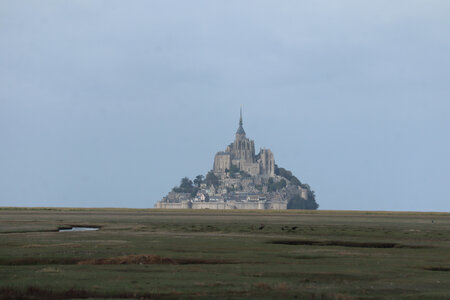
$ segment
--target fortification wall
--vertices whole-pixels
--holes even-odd
[[[268,203],[268,205],[267,209],[282,210],[286,210],[287,208],[287,202],[283,201],[284,202],[272,202]]]
[[[155,208],[172,209],[188,209],[189,207],[188,202],[173,203],[161,202],[157,202],[155,206]]]
[[[234,208],[237,209],[246,209],[250,210],[265,209],[264,202],[234,202]]]
[[[259,210],[270,209],[279,210],[283,210],[287,209],[287,202],[266,202],[262,201],[254,202],[241,202],[237,201],[221,202],[192,202],[182,201],[184,202],[177,203],[157,202],[154,208],[171,209],[190,209],[188,208],[197,209],[217,209],[221,210],[234,209]]]
[[[193,203],[192,204],[192,208],[195,209],[222,209],[222,210],[226,209],[230,209],[232,208],[228,206],[226,202],[195,202]]]

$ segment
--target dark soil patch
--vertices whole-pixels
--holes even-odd
[[[108,258],[104,258],[89,260],[81,261],[77,264],[88,265],[95,265],[118,264],[174,264],[172,265],[179,264],[181,265],[186,264],[232,264],[233,262],[223,260],[213,259],[194,259],[196,258],[175,259],[153,255],[131,255],[125,256]]]
[[[333,258],[335,257],[327,256],[323,256],[305,255],[280,255],[280,257],[291,259],[307,260],[312,259],[320,259]]]
[[[235,264],[236,262],[224,260],[212,259],[174,259],[177,264],[220,264]]]
[[[448,272],[450,271],[450,267],[426,267],[422,269],[425,269],[423,270],[433,271]]]
[[[268,242],[272,244],[291,245],[296,245],[319,246],[332,246],[349,247],[372,248],[425,248],[425,246],[403,245],[395,243],[379,242],[365,242],[343,241],[324,241],[302,240],[276,240]]]
[[[58,291],[48,290],[37,287],[27,287],[23,289],[4,287],[0,288],[0,300],[6,299],[11,300],[33,300],[42,299],[51,300],[74,299],[108,299],[112,298],[117,299],[139,299],[143,300],[156,299],[195,299],[199,297],[208,299],[219,298],[233,299],[234,298],[267,298],[267,293],[277,293],[275,298],[293,298],[293,295],[289,293],[289,286],[283,283],[272,285],[264,283],[255,283],[251,291],[227,291],[222,294],[208,294],[205,292],[199,292],[186,294],[182,294],[178,292],[173,292],[165,294],[149,293],[119,292],[120,293],[97,292],[78,289],[72,289],[65,291]],[[364,299],[366,298],[355,297],[348,295],[336,293],[327,294],[323,293],[311,293],[309,292],[299,293],[297,291],[294,298],[303,299],[338,300],[349,300]]]
[[[148,293],[141,294],[129,293],[107,294],[90,291],[72,289],[65,291],[57,291],[47,290],[36,287],[29,287],[22,290],[14,288],[2,287],[4,288],[0,288],[0,299],[8,299],[12,300],[25,299],[44,299],[49,300],[72,299],[101,298],[103,299],[108,298],[131,299],[168,299],[174,296]]]
[[[126,256],[107,258],[103,258],[88,260],[81,261],[77,264],[86,265],[97,265],[120,264],[176,264],[175,260],[168,258],[162,257],[155,255],[130,255]]]
[[[15,265],[67,265],[79,263],[80,259],[72,258],[51,258],[53,259],[47,258],[16,258],[18,259],[0,260],[0,265],[10,265],[8,266]]]

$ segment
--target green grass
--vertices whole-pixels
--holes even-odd
[[[201,298],[244,299],[248,298],[269,299],[279,298],[322,299],[450,299],[450,214],[442,213],[340,211],[219,211],[111,209],[45,208],[0,208],[0,299],[126,298],[143,298],[180,299]],[[129,255],[150,255],[159,256],[173,263],[77,264],[82,261],[114,261],[118,257],[122,260]],[[100,231],[59,233],[58,227],[75,226],[100,226]]]

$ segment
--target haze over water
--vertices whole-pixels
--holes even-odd
[[[0,206],[151,207],[186,175],[192,178],[211,170],[215,153],[224,149],[233,139],[238,125],[240,104],[244,106],[244,128],[257,147],[271,148],[278,166],[291,170],[302,182],[310,184],[322,209],[450,211],[450,100],[450,1],[224,1],[104,1],[0,1]]]

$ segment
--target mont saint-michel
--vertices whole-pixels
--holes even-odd
[[[241,109],[239,124],[235,137],[235,141],[226,147],[225,151],[218,152],[215,156],[213,168],[206,176],[198,175],[193,181],[186,177],[182,179],[180,185],[175,187],[161,200],[156,203],[155,208],[186,209],[274,209],[280,210],[287,209],[317,209],[318,205],[315,200],[315,195],[308,184],[303,183],[289,171],[276,165],[274,155],[271,150],[263,148],[256,155],[254,141],[246,137],[246,133],[243,127],[242,111]]]

